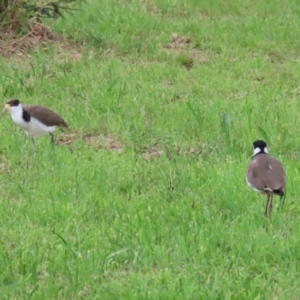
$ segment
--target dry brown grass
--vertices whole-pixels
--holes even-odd
[[[31,55],[30,53],[34,52],[37,48],[42,47],[46,51],[50,43],[56,47],[57,59],[67,56],[68,59],[75,60],[79,60],[82,58],[82,54],[84,50],[84,43],[76,43],[74,48],[74,43],[70,43],[67,36],[62,35],[55,33],[53,33],[50,27],[45,25],[38,22],[32,21],[30,24],[30,28],[27,34],[23,36],[16,36],[13,30],[9,27],[1,31],[0,38],[0,55],[8,60],[17,60],[26,58],[30,59]],[[93,55],[93,53],[89,53],[89,57]]]
[[[122,153],[125,149],[125,144],[120,141],[116,140],[116,139],[109,135],[105,135],[89,134],[85,134],[81,135],[77,133],[71,133],[60,136],[58,142],[62,145],[69,145],[73,144],[76,140],[81,139],[84,143],[84,144],[92,146],[97,148],[100,149],[106,148],[107,149],[118,153]]]
[[[153,0],[143,0],[142,3],[142,10],[147,13],[150,14],[156,14],[160,13],[160,12],[156,4],[155,4]]]
[[[10,58],[12,56],[24,56],[25,53],[36,48],[38,46],[46,47],[49,42],[56,42],[60,40],[60,36],[52,33],[50,28],[42,24],[33,21],[30,25],[30,30],[26,35],[19,37],[15,35],[14,31],[9,28],[2,30],[0,40],[0,54],[6,58]]]

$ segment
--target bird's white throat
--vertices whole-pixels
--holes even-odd
[[[10,113],[12,118],[14,122],[18,125],[28,134],[32,137],[37,137],[43,135],[47,133],[54,132],[56,126],[47,126],[37,119],[33,117],[30,118],[30,121],[25,121],[23,118],[23,108],[21,104],[17,105],[19,106],[11,106]]]
[[[10,113],[12,118],[14,122],[20,125],[20,123],[23,123],[24,121],[22,117],[23,115],[23,108],[21,104],[20,104],[16,106],[11,106],[9,112]]]
[[[262,152],[260,148],[258,147],[254,149],[254,155],[258,154],[258,153]],[[263,153],[269,154],[268,153],[268,149],[265,147],[263,151]]]
[[[23,112],[23,109],[21,104],[20,104],[16,106],[11,106],[10,109],[10,111],[9,111],[12,116],[22,116]]]

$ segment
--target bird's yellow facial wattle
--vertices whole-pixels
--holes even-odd
[[[7,103],[6,102],[3,112],[10,112],[11,108],[11,105]]]

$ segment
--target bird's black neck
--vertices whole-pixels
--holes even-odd
[[[23,108],[23,112],[22,117],[23,118],[25,122],[30,122],[31,117],[29,113]]]

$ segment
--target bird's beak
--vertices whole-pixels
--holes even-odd
[[[6,112],[9,112],[11,108],[10,104],[8,104],[6,103],[4,108],[2,112],[2,114]]]

